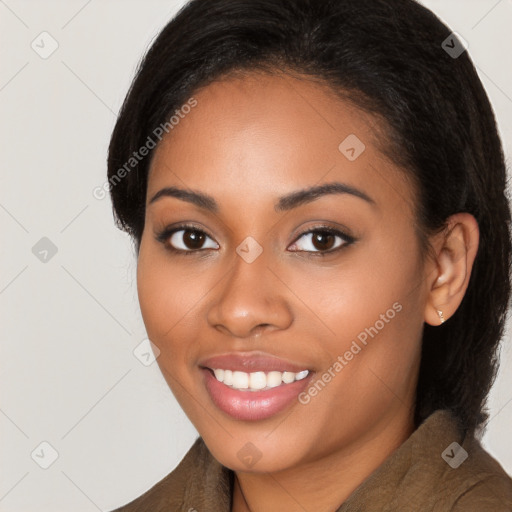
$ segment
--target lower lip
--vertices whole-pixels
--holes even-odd
[[[284,410],[295,400],[298,402],[298,396],[306,387],[312,375],[312,372],[304,379],[287,384],[283,384],[265,391],[240,391],[232,388],[218,381],[212,373],[206,369],[202,369],[205,376],[205,386],[212,400],[217,406],[221,410],[233,418],[240,420],[245,420],[254,421],[266,419]]]

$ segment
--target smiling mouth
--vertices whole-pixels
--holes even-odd
[[[202,383],[211,400],[219,410],[236,420],[251,421],[258,421],[268,419],[299,402],[297,398],[311,380],[315,372],[305,361],[297,361],[273,355],[262,351],[255,350],[251,351],[218,354],[198,361],[198,366],[203,375]]]
[[[265,391],[301,380],[307,377],[311,373],[307,369],[297,372],[283,371],[285,372],[275,371],[266,372],[260,371],[250,373],[239,371],[233,371],[228,369],[214,368],[205,368],[215,377],[217,381],[222,383],[232,389],[240,391]]]

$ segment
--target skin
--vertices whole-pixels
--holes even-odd
[[[471,214],[457,214],[448,220],[447,229],[431,237],[432,257],[426,257],[420,250],[414,215],[415,191],[400,169],[377,150],[386,130],[374,118],[335,96],[327,87],[303,78],[256,73],[215,82],[193,94],[198,103],[158,146],[151,163],[148,185],[145,226],[140,247],[137,270],[139,301],[148,336],[161,352],[157,361],[172,391],[216,459],[236,473],[232,511],[334,511],[414,430],[413,415],[423,324],[440,325],[439,308],[448,322],[464,296],[478,244],[478,226]],[[201,359],[226,352],[256,350],[288,359],[321,376],[366,328],[372,326],[396,302],[403,307],[306,406],[294,401],[287,409],[263,421],[237,421],[218,409],[208,396],[198,364]],[[350,194],[330,194],[282,213],[273,208],[279,197],[315,185],[340,181],[362,191],[374,200],[374,205]],[[186,255],[173,253],[155,238],[165,227],[186,221],[207,233],[200,250]],[[216,199],[220,209],[214,214],[173,196],[149,202],[160,189],[172,186],[200,191]],[[325,225],[347,232],[357,240],[349,245],[336,235],[323,247],[307,231]],[[349,161],[337,147],[349,134],[355,134],[367,147],[355,161]],[[253,263],[246,263],[235,250],[248,235],[254,238],[264,250]],[[236,454],[249,441],[261,452],[261,458],[249,469]],[[176,247],[184,249],[183,230],[172,238]],[[318,256],[322,249],[345,244],[341,250]]]

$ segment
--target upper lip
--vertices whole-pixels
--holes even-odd
[[[307,366],[261,352],[231,352],[210,357],[199,362],[199,366],[214,369],[226,369],[234,371],[240,371],[248,373],[260,371],[267,372],[271,371],[290,372],[297,373],[303,370],[310,370]]]

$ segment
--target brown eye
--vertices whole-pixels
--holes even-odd
[[[291,247],[291,251],[304,252],[310,252],[314,254],[322,255],[330,252],[334,252],[344,246],[349,245],[356,240],[352,237],[341,232],[335,229],[318,228],[309,231],[302,234]]]
[[[170,249],[180,252],[192,252],[210,248],[216,249],[218,246],[206,233],[198,229],[192,228],[181,227],[166,233],[159,235],[158,239],[170,247]]]
[[[331,249],[335,242],[335,236],[329,233],[323,232],[317,232],[312,234],[312,242],[314,247],[319,250],[323,251]]]
[[[195,231],[185,230],[182,238],[185,246],[190,249],[200,249],[205,240],[206,236],[202,233]]]

